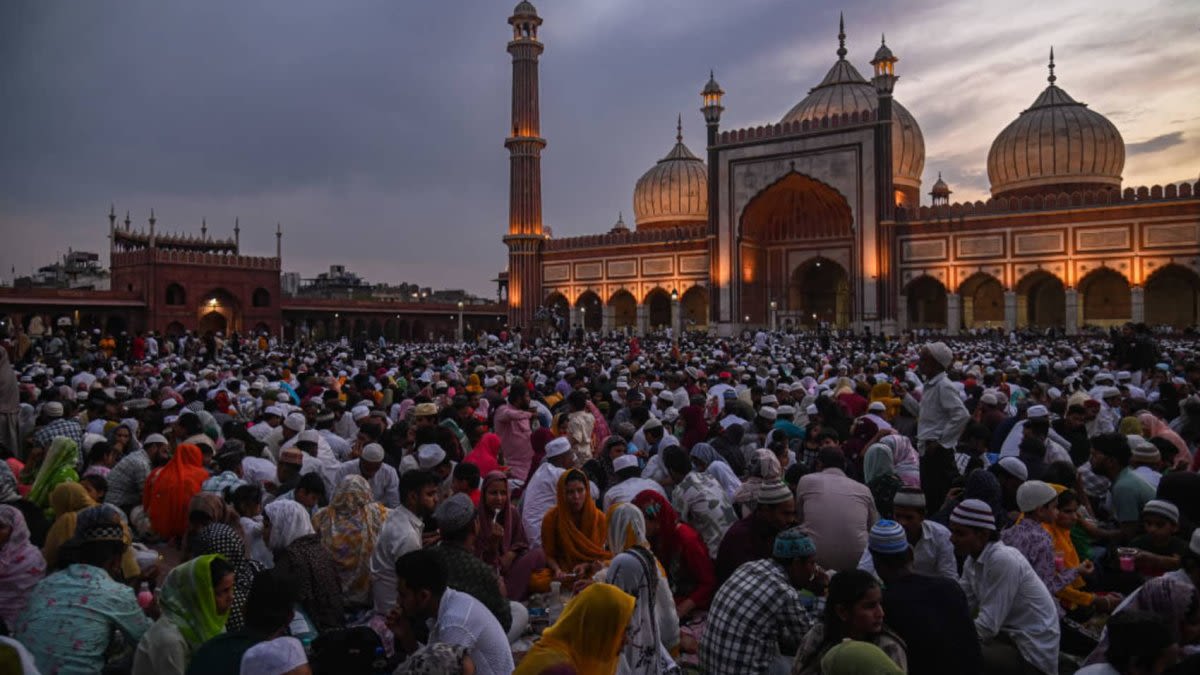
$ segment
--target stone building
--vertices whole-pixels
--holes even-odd
[[[893,98],[898,58],[885,43],[873,55],[869,80],[848,60],[844,24],[840,26],[836,59],[824,78],[775,125],[722,131],[723,92],[712,75],[701,92],[708,144],[703,160],[688,148],[677,131],[675,145],[634,184],[634,228],[620,220],[604,234],[553,238],[541,221],[540,162],[548,141],[540,136],[537,68],[544,46],[537,35],[543,21],[531,3],[520,2],[509,19],[514,32],[507,48],[513,59],[513,132],[506,142],[510,155],[509,269],[499,277],[512,324],[528,324],[538,306],[549,306],[590,329],[645,331],[665,327],[705,329],[725,336],[751,326],[802,327],[821,324],[891,333],[906,328],[1057,327],[1070,332],[1132,320],[1183,327],[1200,321],[1200,184],[1123,187],[1125,144],[1116,126],[1057,86],[1052,52],[1048,86],[995,139],[987,160],[992,196],[987,202],[950,204],[951,189],[940,178],[930,191],[932,205],[920,205],[926,147],[916,117]]]

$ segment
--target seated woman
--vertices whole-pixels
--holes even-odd
[[[1170,574],[1150,579],[1134,593],[1129,600],[1113,614],[1112,620],[1126,612],[1144,612],[1158,617],[1166,624],[1168,636],[1183,647],[1194,646],[1200,633],[1200,592],[1188,581]],[[1106,652],[1109,646],[1109,635],[1104,630],[1098,645],[1084,662],[1088,665],[1104,662]]]
[[[381,529],[389,511],[382,503],[374,501],[370,485],[361,475],[351,475],[344,478],[335,491],[331,504],[315,513],[313,522],[321,543],[336,562],[342,589],[347,605],[364,607],[370,602],[371,592],[370,560]]]
[[[63,565],[60,554],[62,549],[71,539],[77,530],[77,519],[82,511],[97,506],[84,485],[76,482],[69,482],[58,485],[51,494],[50,503],[57,518],[49,530],[42,550],[48,569],[55,570]],[[123,554],[121,566],[121,580],[129,581],[142,575],[132,548],[127,548]],[[132,536],[124,519],[124,515],[120,514],[121,524],[124,534],[126,544],[132,544]]]
[[[665,577],[646,540],[646,526],[641,509],[631,504],[624,503],[613,506],[609,511],[607,544],[614,556],[603,580],[636,597],[636,604],[622,651],[622,673],[655,674],[676,671],[676,665],[669,650],[677,650],[679,641],[679,625],[670,591]]]
[[[532,572],[546,566],[545,556],[540,548],[531,549],[522,518],[510,502],[507,477],[504,473],[496,471],[485,476],[481,490],[482,494],[478,517],[478,532],[475,542],[475,551],[477,556],[495,569],[500,578],[504,579],[508,598],[519,602],[525,599]]]
[[[277,500],[266,506],[264,512],[264,537],[273,552],[276,572],[290,580],[296,590],[297,600],[319,632],[344,627],[343,600],[337,566],[328,550],[323,547],[312,526],[311,519],[302,505],[292,500]]]
[[[227,615],[232,602],[235,582],[235,571],[232,564],[218,555],[204,555],[177,566],[168,574],[157,596],[161,615],[139,641],[133,661],[133,675],[183,675],[186,671],[194,651],[202,644],[224,631]]]
[[[242,536],[240,517],[234,508],[225,502],[221,496],[210,492],[200,492],[191,499],[188,506],[188,531],[186,537],[185,549],[189,556],[195,556],[200,554],[195,547],[194,537],[198,532],[215,523],[221,523],[229,526],[237,532],[238,536]]]
[[[727,462],[717,451],[713,446],[707,443],[699,443],[690,450],[690,456],[696,471],[708,473],[717,479],[721,485],[727,497],[732,503],[741,485],[740,481],[734,471]]]
[[[16,475],[7,462],[0,462],[0,504],[11,506],[21,512],[24,517],[25,523],[29,530],[31,544],[39,548],[44,544],[45,538],[50,525],[43,511],[31,502],[21,496]]]
[[[826,653],[845,639],[869,642],[880,648],[903,671],[907,671],[907,656],[904,642],[884,625],[881,589],[875,577],[868,572],[858,569],[838,573],[830,580],[823,621],[814,625],[805,637],[797,653],[793,673],[800,675],[822,675],[821,662]]]
[[[863,478],[873,497],[876,509],[882,519],[892,519],[894,515],[893,503],[895,496],[901,485],[901,481],[895,470],[892,450],[881,443],[875,443],[869,446],[863,457]]]
[[[201,492],[202,483],[209,478],[209,472],[203,468],[203,455],[199,446],[184,443],[178,446],[167,464],[152,471],[147,479],[143,495],[143,507],[148,515],[154,533],[168,541],[183,537],[188,529],[189,505],[192,497]]]
[[[615,673],[620,662],[627,629],[637,604],[635,598],[613,585],[599,583],[590,585],[569,602],[557,622],[545,630],[515,670],[515,675],[565,675],[571,673]]]
[[[30,543],[30,532],[20,511],[12,506],[0,505],[0,624],[10,630],[16,618],[26,607],[33,588],[46,574],[46,564],[41,551]]]
[[[264,569],[261,564],[248,558],[246,551],[246,545],[241,536],[229,525],[222,523],[214,523],[197,532],[192,539],[194,549],[198,555],[220,555],[233,566],[235,574],[234,578],[233,601],[229,609],[225,630],[231,632],[243,629],[245,604],[255,579]]]
[[[639,493],[632,502],[642,513],[645,519],[646,535],[656,557],[665,569],[679,620],[683,621],[694,612],[707,609],[717,589],[715,567],[702,538],[690,525],[678,521],[677,513],[669,502],[655,491],[647,490]]]
[[[582,471],[572,469],[566,472],[558,479],[556,505],[547,512],[542,522],[541,540],[547,563],[555,577],[571,574],[589,576],[599,568],[601,562],[608,560],[612,556],[604,547],[607,524],[604,513],[599,510],[590,496],[588,479]]]
[[[89,508],[79,515],[75,535],[68,549],[71,564],[47,577],[33,589],[27,610],[19,616],[13,628],[13,637],[31,651],[41,672],[101,672],[106,667],[106,653],[118,644],[117,633],[129,644],[136,644],[150,627],[150,622],[139,606],[133,589],[115,580],[120,574],[121,559],[128,546],[120,510],[110,504]]]
[[[50,495],[57,486],[66,482],[76,482],[79,478],[76,469],[80,458],[77,444],[69,438],[63,436],[55,438],[40,465],[28,495],[29,501],[49,512],[48,508]]]

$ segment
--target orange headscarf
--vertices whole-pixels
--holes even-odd
[[[183,536],[187,531],[190,502],[193,496],[200,492],[203,482],[209,478],[209,472],[203,468],[203,453],[197,445],[181,444],[167,464],[151,473],[147,480],[143,498],[143,506],[149,515],[154,532],[164,538]]]
[[[585,487],[588,483],[585,473],[577,470],[568,470],[559,478],[556,491],[557,504],[547,512],[542,523],[542,546],[547,557],[556,561],[565,569],[582,563],[610,559],[611,553],[605,550],[607,531],[606,517],[598,508],[589,494],[585,500],[582,512],[578,517],[571,513],[566,499],[566,486],[568,479],[583,480]]]
[[[540,675],[547,672],[557,672],[566,665],[579,675],[609,675],[616,672],[627,627],[636,605],[636,599],[615,586],[603,583],[596,583],[589,586],[569,602],[558,621],[546,630],[517,667],[514,675]]]

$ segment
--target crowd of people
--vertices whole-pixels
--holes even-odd
[[[1128,325],[1107,335],[921,337],[748,333],[736,337],[585,335],[553,342],[500,333],[469,344],[389,344],[367,340],[283,343],[268,337],[96,340],[86,333],[45,346],[6,340],[0,349],[0,639],[3,673],[131,673],[135,675],[365,673],[833,675],[975,673],[1125,675],[1200,671],[1200,343]]]

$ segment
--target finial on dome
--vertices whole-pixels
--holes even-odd
[[[1052,85],[1054,84],[1057,78],[1054,74],[1055,63],[1054,62],[1054,51],[1052,45],[1050,49],[1049,66],[1049,71],[1048,82]]]
[[[885,33],[881,33],[881,46],[886,46],[886,35]]]
[[[844,30],[844,12],[839,12],[839,32],[838,36],[839,42],[839,46],[837,53],[839,60],[844,60],[847,53],[845,46],[845,40],[846,36]]]
[[[682,118],[680,113],[677,118],[677,133],[676,138],[678,143],[682,143],[683,139],[682,134]]]

